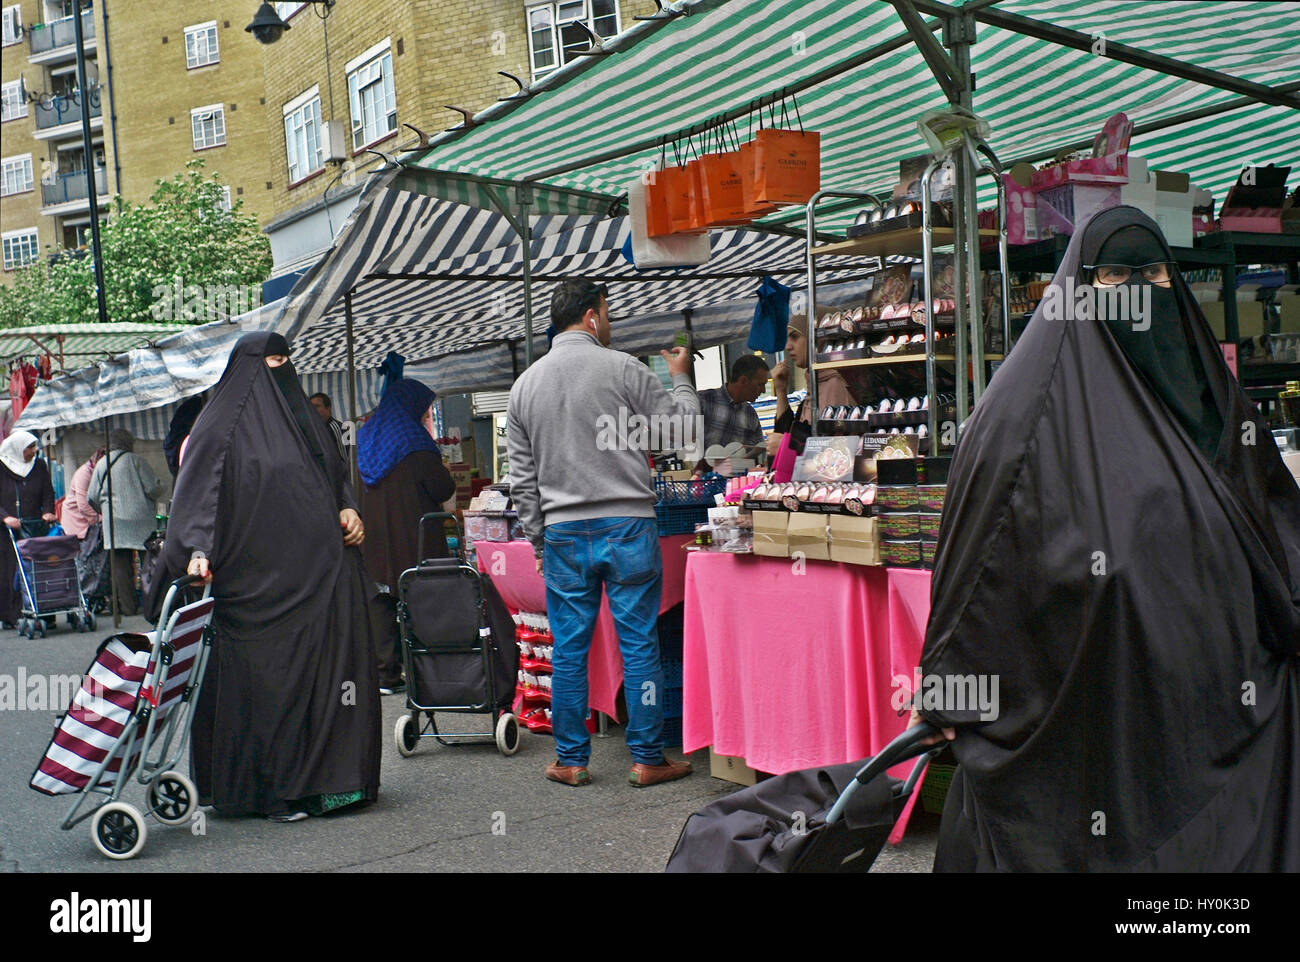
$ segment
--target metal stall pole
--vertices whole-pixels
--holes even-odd
[[[933,176],[944,164],[943,158],[937,158],[928,165],[921,177],[922,222],[922,258],[926,348],[924,360],[928,413],[929,450],[932,456],[938,455],[940,442],[938,414],[934,308],[932,285],[933,261],[933,226],[931,186]]]
[[[816,274],[814,250],[817,238],[815,222],[817,205],[825,198],[832,197],[865,201],[879,209],[883,207],[878,198],[869,192],[851,191],[819,190],[807,201],[806,212],[805,254],[806,258],[806,314],[808,321],[808,401],[810,413],[810,425],[812,436],[817,434],[819,415],[817,391],[816,346]]]
[[[983,323],[982,314],[982,283],[976,191],[976,164],[968,149],[956,150],[956,174],[954,212],[960,208],[961,216],[955,219],[955,256],[958,276],[965,274],[965,300],[970,305],[963,329],[969,339],[970,357],[973,363],[972,382],[974,401],[978,401],[985,384]],[[971,13],[955,12],[945,23],[943,39],[951,54],[957,97],[957,105],[973,113],[970,48],[976,39],[975,21]],[[963,355],[967,342],[958,341],[958,424],[964,423],[969,414],[967,399],[967,361]]]
[[[95,280],[98,319],[100,323],[108,323],[99,224],[99,212],[90,122],[89,91],[87,83],[82,12],[79,4],[74,4],[73,18],[77,79],[79,94],[83,150],[90,220],[93,268]],[[109,519],[108,540],[113,543],[112,484],[108,416],[104,415],[106,480],[108,492]],[[121,619],[116,569],[110,552],[110,578],[114,627],[120,627]]]
[[[1002,350],[1003,357],[1008,356],[1011,348],[1009,318],[1009,261],[1006,193],[1002,167],[988,144],[979,144],[977,151],[985,156],[987,163],[979,168],[977,175],[990,174],[995,177],[997,189],[998,243],[999,265],[1001,278]]]
[[[353,427],[353,444],[349,446],[348,458],[351,482],[354,494],[357,494],[357,464],[355,440],[356,422],[358,417],[354,344],[354,335],[352,301],[352,293],[350,289],[344,294],[349,397],[349,412]]]
[[[106,513],[108,521],[106,545],[115,544],[114,534],[115,528],[112,506],[113,497],[111,469],[112,465],[108,415],[103,417],[105,441],[105,452],[104,457],[108,500]],[[117,569],[113,556],[113,548],[108,551],[109,557],[111,596],[111,609],[115,629],[121,626]],[[101,539],[105,533],[101,522]]]
[[[520,185],[516,192],[519,209],[519,221],[516,228],[521,240],[523,287],[523,300],[525,335],[525,369],[531,366],[534,360],[533,336],[534,332],[532,310],[531,285],[531,242],[532,238],[531,221],[528,209],[532,202],[531,188]]]

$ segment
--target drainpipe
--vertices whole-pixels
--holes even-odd
[[[110,108],[110,123],[114,160],[114,193],[121,194],[120,176],[121,168],[118,146],[116,115],[116,100],[113,88],[113,70],[109,48],[107,0],[97,0],[101,10],[103,23],[100,43],[102,47],[104,64],[107,80]],[[87,164],[93,168],[93,155],[87,159]]]

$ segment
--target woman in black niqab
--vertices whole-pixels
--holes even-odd
[[[1300,489],[1284,466],[1265,423],[1231,375],[1209,328],[1177,270],[1166,285],[1152,284],[1141,268],[1174,259],[1156,224],[1132,207],[1098,213],[1075,233],[1051,288],[964,429],[952,466],[936,560],[931,613],[921,667],[926,676],[997,676],[993,720],[955,705],[921,706],[925,719],[958,730],[952,747],[960,764],[946,803],[935,866],[939,870],[1081,871],[1300,871]],[[1066,299],[1067,283],[1090,284],[1106,264],[1117,265],[1141,305],[1152,285],[1146,316],[1098,320],[1084,295]]]
[[[257,332],[238,340],[220,382],[194,425],[177,480],[162,558],[166,576],[157,578],[146,604],[156,618],[168,582],[186,573],[211,571],[217,639],[193,725],[192,766],[201,801],[227,813],[254,813],[283,818],[304,811],[319,813],[377,796],[381,745],[378,693],[366,605],[366,583],[359,550],[362,531],[344,466],[325,425],[315,416],[288,359],[289,345],[278,335]]]

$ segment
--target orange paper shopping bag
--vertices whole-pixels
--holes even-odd
[[[754,198],[760,202],[772,204],[804,204],[820,189],[820,134],[816,132],[773,128],[758,130],[754,142]]]
[[[752,220],[765,216],[778,210],[778,206],[758,201],[755,192],[755,172],[754,155],[757,147],[753,140],[741,145],[738,151],[737,165],[741,174],[742,186],[742,208],[745,216]]]
[[[750,221],[745,208],[739,151],[728,151],[702,156],[698,175],[703,219],[706,226],[715,227],[743,225]]]
[[[673,233],[698,233],[704,229],[693,227],[691,212],[691,201],[693,193],[692,172],[688,165],[668,168],[657,175],[664,181]]]
[[[649,237],[667,236],[673,233],[671,213],[667,185],[666,170],[655,170],[644,179],[646,187],[645,193],[646,203],[646,232]]]

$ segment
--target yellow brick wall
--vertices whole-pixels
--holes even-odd
[[[110,46],[123,197],[132,202],[145,201],[158,181],[181,171],[191,159],[203,159],[207,173],[217,173],[222,184],[231,185],[231,199],[242,198],[245,211],[264,223],[272,216],[273,200],[267,144],[267,107],[260,46],[244,29],[258,5],[250,0],[187,0],[183,3],[160,3],[155,0],[108,0]],[[187,69],[184,27],[216,20],[220,62],[195,69]],[[223,104],[227,144],[197,151],[193,147],[191,108]]]
[[[42,251],[56,242],[53,219],[40,216],[42,162],[48,155],[48,147],[33,136],[35,129],[35,117],[32,106],[28,103],[28,116],[0,123],[0,155],[7,158],[31,153],[33,166],[33,191],[0,198],[0,233],[36,227]],[[26,35],[18,44],[0,47],[0,80],[8,83],[25,76],[27,83],[34,87],[39,70],[28,63],[29,45]],[[20,0],[22,24],[26,27],[43,19],[39,0]],[[11,283],[13,271],[0,271],[0,283]],[[14,0],[0,0],[0,7],[14,6]]]
[[[344,64],[386,37],[391,38],[399,134],[376,147],[388,153],[415,145],[416,135],[400,124],[409,123],[432,135],[460,123],[460,116],[443,105],[453,105],[477,112],[515,91],[514,83],[496,74],[500,69],[514,74],[527,83],[530,79],[524,0],[365,0],[339,0],[327,21],[336,118],[350,130],[350,113]],[[320,195],[327,186],[339,190],[339,172],[332,169],[289,188],[282,106],[314,85],[320,84],[323,120],[330,116],[322,23],[306,7],[289,20],[290,29],[276,44],[263,47],[267,94],[269,142],[275,188],[275,214],[284,213]],[[630,0],[619,5],[623,30],[633,25],[633,15],[654,13],[654,0]],[[360,175],[376,168],[381,162],[374,155],[360,154],[353,162]]]

